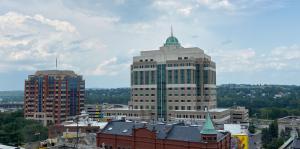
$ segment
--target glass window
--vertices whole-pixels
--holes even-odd
[[[189,69],[187,69],[187,83],[190,84],[191,82],[191,70]]]
[[[181,69],[180,72],[180,76],[181,80],[180,78],[181,82],[179,83],[184,84],[185,84],[184,76],[185,78],[184,73],[184,69]]]
[[[143,85],[144,83],[144,71],[140,71],[140,85]]]
[[[149,84],[149,79],[150,71],[146,71],[145,74],[145,84]]]
[[[178,84],[178,70],[174,70],[174,84]]]
[[[155,71],[151,71],[151,84],[155,84]]]
[[[134,79],[134,85],[138,85],[138,72],[136,71],[134,71],[134,77],[133,75]]]
[[[179,109],[178,106],[175,106],[175,110],[178,110]]]
[[[185,110],[185,106],[181,106],[181,110]]]
[[[172,70],[168,70],[168,84],[172,84]]]

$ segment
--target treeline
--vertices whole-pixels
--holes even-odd
[[[270,119],[275,119],[289,115],[300,115],[300,86],[276,85],[241,85],[231,84],[229,85],[224,85],[218,86],[217,91],[218,107],[244,106],[250,110],[250,116],[259,118]],[[114,89],[86,89],[86,103],[104,103],[102,102],[112,103],[127,104],[130,99],[130,88],[118,88]]]
[[[24,117],[22,110],[18,111],[9,113],[3,112],[5,113],[0,113],[0,142],[3,144],[15,146],[19,146],[29,142],[34,142],[40,140],[44,140],[48,138],[48,129],[41,124],[35,121],[31,120],[26,120]]]
[[[23,101],[24,93],[24,91],[0,91],[0,102],[4,103],[11,102],[19,102]]]
[[[228,107],[236,105],[244,106],[250,110],[250,116],[254,117],[266,119],[275,119],[289,115],[300,115],[300,87],[298,86],[265,85],[261,86],[240,86],[234,85],[236,86],[222,86],[218,87],[218,107]]]
[[[250,116],[259,118],[270,119],[274,119],[285,116],[290,115],[300,115],[300,86],[286,85],[258,85],[236,84],[227,84],[218,86],[217,93],[218,107],[231,107],[236,105],[239,106],[244,106],[250,110]],[[104,103],[127,104],[130,99],[130,88],[115,88],[111,89],[86,89],[86,104]],[[23,101],[23,91],[10,91],[8,92],[0,92],[0,98],[4,99],[9,100],[17,99]]]
[[[128,102],[130,99],[130,88],[115,88],[111,89],[87,89],[86,92],[86,102],[87,104],[91,104],[100,103],[98,104],[104,103],[121,104],[128,104]]]

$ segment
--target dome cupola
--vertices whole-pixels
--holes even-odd
[[[171,36],[168,37],[164,45],[165,47],[168,46],[173,46],[180,47],[180,44],[178,40],[174,35],[173,37],[173,31],[171,26]]]

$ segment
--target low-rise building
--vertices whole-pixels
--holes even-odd
[[[186,125],[183,123],[170,124],[158,123],[154,124],[148,123],[139,123],[124,121],[112,121],[107,124],[105,128],[100,131],[97,135],[97,147],[108,149],[117,149],[121,148],[130,149],[192,149],[200,148],[221,149],[229,149],[231,140],[230,133],[228,132],[215,130],[215,128],[210,118],[209,114],[207,114],[206,119],[204,125]]]
[[[89,105],[85,105],[85,110],[88,114],[91,119],[96,120],[100,119],[101,117],[101,109],[102,109],[100,105],[96,104],[87,104]]]
[[[290,132],[290,137],[286,142],[285,140],[284,144],[279,147],[279,149],[300,149],[300,139],[298,135],[298,133],[296,129],[297,128],[293,126],[291,131]]]
[[[137,110],[133,109],[129,110],[125,107],[126,108],[115,108],[102,110],[105,117],[113,119],[117,119],[119,117],[126,117],[127,120],[140,121],[144,121],[148,122],[155,121],[155,113],[154,113],[150,110]],[[171,122],[179,122],[183,121],[188,124],[202,124],[205,120],[206,116],[206,112],[204,111],[190,110],[171,110],[169,114],[170,119],[168,120]],[[226,123],[230,123],[230,118],[231,110],[226,108],[216,108],[214,109],[210,109],[209,112],[211,114],[211,118],[216,125],[222,125]]]
[[[79,137],[84,137],[89,133],[96,133],[100,130],[104,128],[107,124],[107,122],[99,122],[91,119],[87,113],[83,112],[80,113],[82,114],[78,116],[78,123],[75,119],[70,121],[66,121],[60,124],[55,125],[51,127],[50,126],[48,138],[55,138],[59,136],[66,139],[75,138],[77,137],[77,131]]]
[[[231,123],[238,123],[236,124],[243,123],[249,123],[249,110],[244,107],[238,106],[231,108],[230,116],[231,120]]]
[[[283,133],[285,134],[283,135],[289,135],[292,129],[295,128],[298,133],[300,129],[300,116],[285,116],[287,117],[280,118],[277,120],[278,124],[278,131],[279,131],[278,133],[279,135]]]

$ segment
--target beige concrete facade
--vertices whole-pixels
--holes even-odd
[[[230,112],[231,122],[234,123],[249,123],[249,110],[244,107],[238,106],[237,107],[231,108],[231,114]]]
[[[196,47],[192,48],[185,48],[181,46],[176,38],[172,35],[167,40],[165,44],[157,50],[142,51],[139,56],[133,57],[133,62],[131,66],[131,99],[128,104],[129,106],[129,110],[121,109],[108,109],[104,110],[105,116],[118,115],[126,115],[128,119],[141,120],[175,121],[183,120],[188,121],[201,121],[205,119],[205,109],[207,109],[214,114],[213,119],[216,123],[216,121],[225,123],[230,121],[230,109],[217,109],[216,92],[216,65],[207,54],[206,55],[202,49]]]

